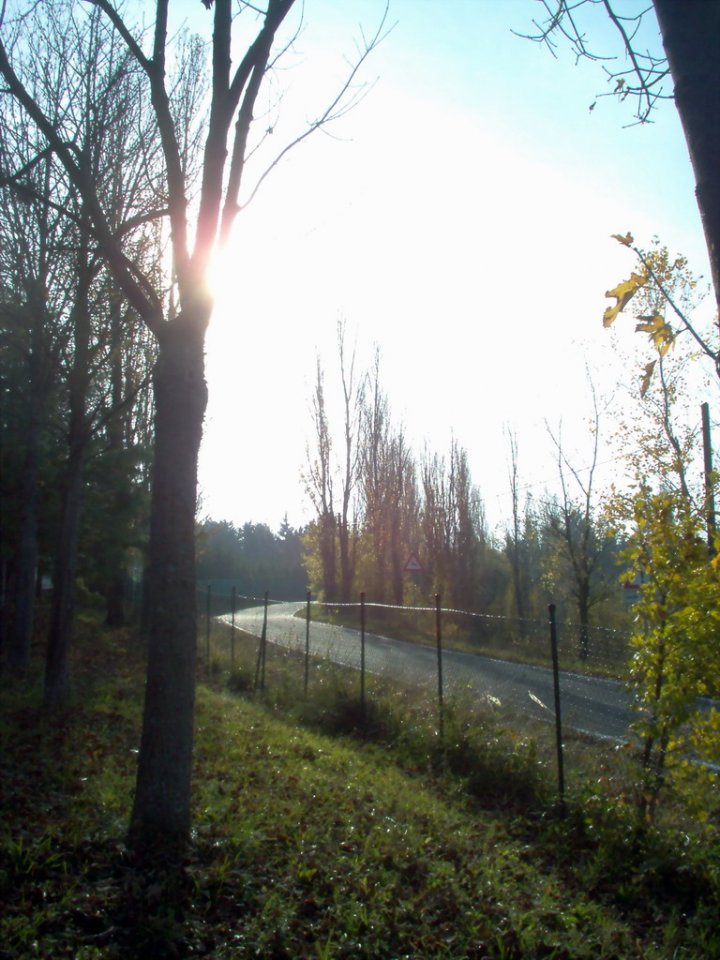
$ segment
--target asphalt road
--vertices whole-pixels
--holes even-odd
[[[546,668],[509,662],[450,650],[443,650],[443,690],[449,696],[461,692],[509,710],[519,710],[540,720],[555,721],[552,671]],[[563,727],[619,742],[626,739],[631,718],[630,697],[622,684],[616,681],[560,671],[561,713]],[[365,633],[365,670],[377,675],[437,689],[437,653],[434,648]],[[312,621],[310,629],[310,653],[356,669],[360,668],[361,650],[360,631]],[[268,606],[267,641],[304,652],[306,635],[306,621],[293,615],[305,606],[300,603],[285,603]],[[236,612],[235,623],[238,628],[260,637],[262,628],[263,607],[255,607]],[[229,623],[230,616],[218,618]]]

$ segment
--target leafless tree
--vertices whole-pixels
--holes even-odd
[[[356,369],[356,353],[354,348],[348,360],[346,350],[346,325],[340,321],[337,332],[340,371],[343,399],[343,459],[341,481],[341,511],[337,519],[340,567],[340,600],[347,603],[350,599],[357,553],[356,525],[352,512],[358,478],[361,417],[365,380]]]
[[[547,425],[548,432],[556,451],[558,474],[561,487],[561,495],[558,511],[551,504],[545,510],[545,523],[560,550],[577,608],[579,627],[579,652],[582,660],[589,656],[589,632],[591,609],[606,597],[608,587],[601,562],[607,550],[607,539],[597,514],[597,493],[595,485],[598,462],[600,427],[600,413],[595,389],[591,382],[593,406],[593,416],[590,428],[593,443],[589,466],[583,470],[572,464],[563,445],[561,427],[554,431]]]
[[[307,448],[307,468],[304,475],[305,487],[316,514],[316,535],[323,594],[326,600],[336,600],[337,576],[335,494],[335,470],[332,439],[325,398],[325,379],[319,357],[316,362],[316,376],[312,402],[312,414],[315,437],[314,449]]]
[[[123,42],[144,82],[163,159],[161,192],[168,224],[175,309],[169,309],[161,288],[134,263],[125,245],[133,224],[113,225],[96,184],[89,178],[59,120],[41,108],[18,62],[26,30],[26,15],[33,4],[28,2],[12,20],[6,7],[0,51],[0,70],[7,90],[27,112],[80,195],[95,244],[130,305],[158,339],[158,357],[154,372],[155,434],[149,557],[150,614],[147,683],[137,782],[131,825],[131,840],[138,849],[185,841],[189,835],[196,647],[194,537],[198,455],[207,396],[204,372],[204,340],[214,301],[207,280],[209,263],[221,234],[226,237],[237,214],[253,118],[264,78],[273,61],[276,39],[293,6],[293,0],[268,0],[263,9],[244,3],[243,11],[257,18],[257,33],[236,66],[232,66],[233,17],[231,0],[216,0],[207,15],[212,21],[210,97],[199,186],[196,190],[182,156],[185,131],[168,81],[172,55],[168,0],[156,0],[153,27],[146,37],[112,0],[88,0],[87,7],[96,9]],[[353,92],[352,79],[383,33],[384,20],[377,32],[363,44],[347,83],[329,110],[308,126],[315,130],[338,115]]]
[[[519,489],[519,462],[517,440],[516,435],[509,430],[507,432],[510,451],[510,460],[509,479],[511,496],[512,512],[511,528],[506,535],[506,553],[510,561],[513,579],[513,590],[516,615],[522,623],[527,614],[525,606],[525,585],[523,581],[523,567],[521,554],[523,543],[522,517],[520,512]]]
[[[6,502],[12,499],[14,509],[3,511],[3,554],[9,570],[6,605],[3,618],[8,664],[22,672],[29,664],[39,552],[40,475],[53,394],[69,336],[73,234],[74,226],[57,207],[68,200],[68,190],[35,128],[14,102],[4,97],[0,106],[0,184],[12,164],[23,173],[17,189],[0,189],[0,287],[3,301],[2,332],[4,399],[3,485]],[[48,63],[37,80],[59,80]],[[39,202],[39,195],[54,195],[56,206]],[[17,451],[17,465],[6,459],[11,449]]]

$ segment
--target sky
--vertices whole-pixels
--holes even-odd
[[[270,175],[238,218],[229,246],[215,266],[216,307],[206,344],[209,403],[200,458],[200,516],[235,522],[302,525],[313,516],[301,481],[312,431],[311,401],[317,356],[326,370],[328,405],[339,437],[336,323],[345,321],[348,347],[356,346],[358,364],[368,366],[376,346],[381,353],[381,379],[395,423],[403,425],[416,450],[447,453],[453,437],[465,448],[493,530],[509,516],[508,430],[517,437],[520,482],[536,496],[558,485],[555,456],[546,424],[561,432],[574,464],[589,462],[590,377],[601,398],[618,397],[617,384],[629,375],[618,354],[635,353],[638,366],[647,359],[644,342],[631,334],[629,319],[614,337],[601,327],[606,291],[631,273],[633,256],[610,237],[630,230],[643,247],[657,235],[674,251],[686,253],[695,272],[709,275],[687,148],[673,102],[662,103],[651,124],[633,126],[630,105],[595,96],[609,87],[599,63],[579,62],[563,47],[556,56],[511,32],[530,32],[543,7],[531,0],[391,0],[387,23],[393,27],[360,72],[365,96],[338,124],[300,144]],[[331,100],[361,37],[373,34],[384,12],[384,0],[305,0],[303,30],[273,77],[272,94],[282,97],[280,109],[258,119],[258,127],[273,130],[263,147],[278,148]],[[607,22],[598,8],[586,24],[598,50],[617,50]],[[191,28],[207,33],[210,21],[200,4],[187,2]],[[618,11],[638,9],[634,0],[618,0]],[[609,475],[615,468],[610,453],[600,451]],[[260,153],[246,185],[263,169]]]

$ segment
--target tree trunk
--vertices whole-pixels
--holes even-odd
[[[39,423],[33,422],[28,429],[26,454],[19,486],[18,507],[20,516],[17,547],[12,568],[8,601],[9,612],[7,638],[7,654],[9,667],[18,670],[26,670],[30,662],[38,551],[38,495]]]
[[[675,103],[682,122],[696,181],[696,195],[706,238],[716,299],[720,305],[720,71],[718,67],[717,45],[720,34],[720,4],[706,0],[653,0],[674,84]]]
[[[195,547],[194,534],[197,488],[197,463],[207,396],[204,374],[203,340],[207,317],[186,312],[163,328],[154,373],[155,409],[155,447],[152,480],[152,499],[149,556],[149,619],[148,660],[142,733],[134,804],[130,827],[130,841],[137,851],[182,845],[189,837],[196,651]]]
[[[589,581],[583,581],[578,586],[578,610],[580,631],[579,636],[579,652],[582,660],[587,660],[589,653],[589,627],[590,605],[590,594],[591,590]]]
[[[60,525],[53,578],[52,609],[46,663],[44,697],[44,703],[47,708],[55,709],[67,699],[69,674],[68,661],[72,636],[75,602],[75,580],[77,569],[78,549],[82,511],[84,464],[86,438],[83,430],[81,436],[71,436]]]
[[[108,426],[108,449],[114,457],[118,457],[123,451],[127,411],[123,410],[123,357],[122,304],[116,288],[113,293],[110,329],[111,347],[110,373],[112,414]],[[109,555],[108,572],[105,584],[106,616],[106,625],[110,627],[122,627],[125,622],[125,587],[126,579],[124,543],[110,535],[106,549]],[[129,498],[128,481],[123,477],[114,489],[112,499],[114,516],[125,517]]]
[[[335,516],[330,513],[324,513],[320,519],[320,550],[323,576],[324,600],[331,602],[337,599],[336,541],[335,532]]]
[[[340,556],[341,587],[340,594],[340,598],[341,602],[346,603],[350,601],[351,597],[351,591],[352,573],[350,553],[350,531],[348,522],[346,516],[338,516],[338,532]]]
[[[387,594],[387,546],[383,526],[383,518],[379,504],[376,508],[377,512],[374,524],[373,539],[376,568],[375,574],[376,580],[374,591],[374,598],[376,602],[385,603]]]
[[[404,563],[401,543],[401,505],[398,501],[394,508],[391,519],[390,551],[391,555],[391,575],[393,600],[396,605],[402,605],[404,598]]]
[[[35,315],[31,331],[31,348],[28,361],[29,413],[26,432],[25,457],[19,484],[18,506],[19,518],[18,540],[12,570],[8,600],[7,656],[9,665],[15,669],[24,670],[29,666],[30,658],[38,559],[38,536],[39,478],[42,425],[45,416],[49,389],[44,328],[44,301],[34,304]]]
[[[44,701],[46,708],[56,708],[66,699],[68,690],[68,660],[73,628],[76,571],[82,509],[83,480],[86,446],[89,438],[87,422],[87,404],[90,380],[90,348],[91,328],[89,294],[94,272],[89,261],[87,239],[82,235],[77,256],[77,273],[78,277],[73,314],[74,359],[68,380],[69,393],[68,456],[54,574],[52,609],[46,663]]]

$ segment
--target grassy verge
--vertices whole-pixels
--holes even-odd
[[[134,635],[86,626],[77,640],[74,665],[75,699],[61,714],[48,718],[36,709],[32,683],[12,685],[5,676],[0,701],[0,954],[1,960],[188,957],[237,958],[507,958],[705,960],[718,955],[720,944],[715,922],[719,888],[717,849],[674,832],[637,831],[627,809],[599,787],[571,799],[569,816],[561,821],[552,811],[544,769],[529,741],[511,743],[494,724],[468,725],[458,704],[449,714],[445,749],[439,749],[433,721],[410,696],[382,698],[378,688],[364,718],[342,671],[316,663],[311,681],[319,696],[310,701],[295,695],[297,671],[282,671],[289,653],[269,661],[265,695],[230,693],[226,682],[246,691],[253,671],[254,644],[230,678],[216,667],[212,683],[198,689],[193,845],[182,865],[138,865],[123,845],[139,738],[142,661]]]
[[[477,789],[485,796],[494,793],[509,801],[517,795],[521,803],[538,802],[544,807],[553,802],[557,792],[556,732],[551,710],[544,721],[490,696],[480,699],[471,691],[446,694],[444,708],[445,739],[441,746],[438,735],[439,715],[435,685],[413,687],[367,673],[362,704],[359,672],[321,658],[310,658],[305,692],[305,657],[301,647],[290,648],[268,644],[267,668],[258,672],[259,639],[236,630],[235,662],[230,668],[230,629],[216,622],[211,637],[209,674],[218,682],[239,693],[256,693],[267,708],[321,732],[346,734],[390,748],[395,761],[410,770],[441,769],[464,780],[464,789],[471,794]],[[598,811],[607,799],[611,810],[617,804],[622,819],[638,807],[639,745],[604,741],[565,727],[563,734],[565,781],[571,792],[581,791],[583,805]],[[655,818],[661,827],[680,828],[693,837],[708,824],[720,822],[720,783],[717,776],[702,774],[677,793],[667,786]],[[264,673],[265,687],[259,690],[258,683]],[[586,801],[583,791],[591,793]]]

